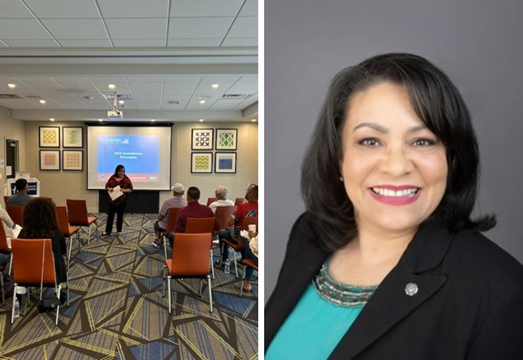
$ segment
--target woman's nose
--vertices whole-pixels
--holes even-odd
[[[392,175],[396,176],[400,176],[408,173],[412,171],[413,167],[412,159],[410,157],[407,150],[402,146],[395,146],[395,147],[388,149],[383,159],[382,164],[382,170]]]

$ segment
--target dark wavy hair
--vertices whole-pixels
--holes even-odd
[[[333,79],[326,97],[302,165],[301,190],[308,211],[312,214],[311,221],[318,234],[317,239],[319,246],[328,251],[333,251],[346,245],[357,233],[353,206],[340,179],[340,170],[339,165],[343,157],[341,137],[350,99],[357,93],[377,84],[387,82],[406,87],[411,104],[417,115],[424,123],[445,145],[448,170],[446,191],[436,211],[442,214],[445,226],[452,232],[467,230],[485,231],[494,227],[496,222],[494,216],[484,216],[475,220],[470,217],[476,201],[479,173],[479,151],[469,112],[458,90],[445,73],[427,60],[417,55],[402,53],[391,53],[376,56],[368,59],[355,66],[344,68]]]
[[[125,167],[122,165],[120,164],[116,166],[115,171],[113,175],[116,177],[118,177],[118,171],[121,171],[119,170],[124,169],[125,171]]]
[[[35,198],[27,203],[24,207],[23,214],[23,222],[24,226],[19,235],[20,238],[33,238],[37,239],[44,238],[52,238],[58,230],[58,224],[55,206],[55,203],[45,198]]]

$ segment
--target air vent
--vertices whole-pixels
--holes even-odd
[[[18,99],[22,99],[22,98],[14,94],[0,94],[0,100],[5,100]]]
[[[222,97],[222,99],[247,99],[251,97],[253,95],[251,94],[224,94]]]
[[[118,100],[133,100],[133,96],[130,94],[118,94],[117,97]],[[103,96],[108,100],[114,100],[114,94],[108,94],[106,95]]]
[[[181,103],[178,101],[167,101],[169,105],[178,105]]]

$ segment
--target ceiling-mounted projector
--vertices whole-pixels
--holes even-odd
[[[110,110],[107,112],[107,116],[109,120],[119,120],[123,119],[123,111],[119,110],[115,109],[117,110]]]

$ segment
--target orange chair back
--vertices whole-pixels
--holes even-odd
[[[183,233],[177,234],[174,242],[172,256],[172,265],[169,270],[172,277],[200,277],[208,275],[210,271],[209,263],[210,261],[210,254],[209,249],[211,248],[212,240],[212,235],[209,233],[190,234]]]
[[[209,197],[207,201],[207,206],[208,206],[212,203],[218,199],[215,197]]]
[[[246,198],[236,198],[235,201],[235,205],[237,206],[244,203],[245,199]]]
[[[209,217],[205,218],[188,218],[186,222],[185,233],[209,233],[213,234],[214,232],[215,217]],[[176,236],[176,241],[178,239]]]
[[[222,229],[227,228],[231,228],[233,227],[228,225],[228,222],[231,217],[231,215],[235,212],[237,207],[232,205],[230,206],[220,206],[216,208],[216,212],[215,214],[216,218],[220,224],[220,228]]]
[[[168,211],[168,213],[167,228],[165,232],[167,234],[174,230],[176,222],[176,219],[178,212],[181,208],[182,207],[170,207]]]
[[[8,247],[6,235],[5,230],[3,224],[0,223],[0,253],[11,253],[11,249]]]
[[[23,227],[23,212],[24,206],[6,205],[6,210],[12,220],[17,224]]]
[[[71,236],[79,230],[79,226],[70,226],[69,224],[67,210],[66,206],[56,206],[56,212],[58,221],[58,225],[60,230],[66,238]]]
[[[67,208],[68,214],[68,221],[70,224],[84,226],[89,226],[92,221],[89,220],[87,209],[86,201],[82,199],[83,200],[66,199]]]
[[[35,286],[39,286],[41,282],[42,266],[42,255],[44,264],[43,286],[56,286],[56,278],[54,260],[51,239],[25,239],[11,238],[13,258],[13,274],[14,280],[18,285]],[[45,255],[43,249],[45,245]]]
[[[255,224],[258,232],[258,217],[244,217],[243,219],[241,228],[248,231],[248,225],[253,224]]]

